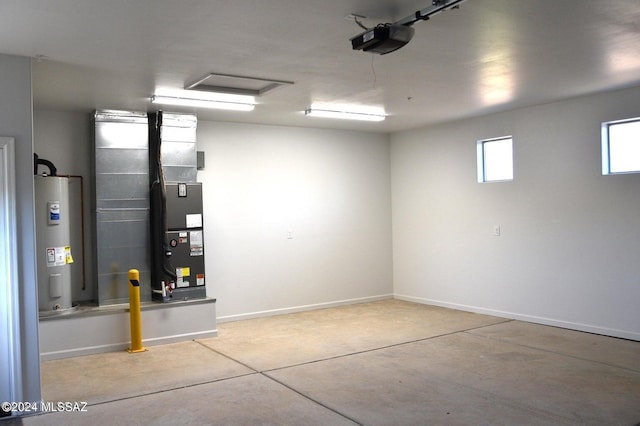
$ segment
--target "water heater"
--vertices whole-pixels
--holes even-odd
[[[72,309],[71,272],[71,265],[73,261],[70,244],[69,199],[69,191],[68,178],[64,177],[34,175],[35,183],[36,241],[38,286],[38,303],[40,313]]]

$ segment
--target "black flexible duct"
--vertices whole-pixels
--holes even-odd
[[[38,169],[39,165],[44,165],[48,167],[49,169],[49,175],[52,176],[57,176],[57,169],[51,161],[44,159],[39,158],[37,154],[35,152],[34,155],[34,175],[38,175]]]
[[[177,280],[177,275],[166,254],[171,249],[166,245],[165,236],[168,230],[166,208],[166,192],[161,157],[161,141],[162,111],[148,114],[149,142],[149,164],[150,186],[150,204],[151,246],[152,268],[151,272],[153,287],[158,286],[165,276],[173,280]]]

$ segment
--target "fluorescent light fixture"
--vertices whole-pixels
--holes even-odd
[[[256,105],[222,101],[217,101],[196,99],[184,98],[178,98],[156,95],[151,96],[151,102],[161,104],[168,105],[185,106],[201,108],[220,109],[240,111],[252,111]]]
[[[386,116],[384,114],[359,112],[342,111],[313,108],[309,108],[304,112],[308,116],[328,118],[347,119],[353,120],[372,121],[380,122],[384,120]]]
[[[158,89],[151,98],[151,102],[161,104],[202,108],[221,109],[239,111],[252,111],[255,106],[255,101],[253,96],[208,92],[188,90],[168,89]]]
[[[383,120],[387,117],[382,107],[354,104],[348,104],[325,102],[314,102],[305,112],[306,116],[311,116],[328,118],[347,119],[353,120],[374,121],[378,122]]]

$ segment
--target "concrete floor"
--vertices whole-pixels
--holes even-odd
[[[23,425],[205,425],[552,425],[635,425],[640,423],[640,343],[476,314],[392,300],[219,324],[219,337],[149,348],[148,352],[136,354],[117,352],[44,362],[42,366],[43,396],[45,401],[87,401],[86,412],[59,412],[22,418]]]

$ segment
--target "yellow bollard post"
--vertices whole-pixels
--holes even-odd
[[[136,269],[130,269],[128,273],[128,277],[130,284],[129,289],[130,311],[131,348],[127,351],[134,353],[147,351],[147,349],[143,347],[142,342],[141,322],[140,305],[139,271]]]

